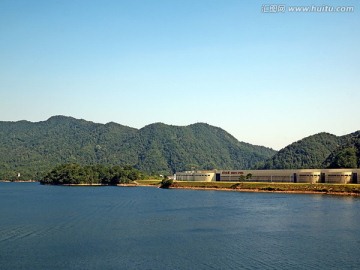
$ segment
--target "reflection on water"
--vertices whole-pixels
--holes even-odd
[[[65,187],[43,186],[33,183],[0,183],[0,261],[1,269],[354,269],[359,267],[360,259],[357,253],[360,242],[360,234],[358,228],[360,221],[360,199],[353,197],[313,195],[227,192],[219,191],[167,190],[153,188],[87,187]]]

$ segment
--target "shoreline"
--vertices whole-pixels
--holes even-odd
[[[174,189],[201,190],[242,192],[259,193],[273,193],[296,194],[313,194],[330,195],[347,196],[360,197],[360,184],[317,184],[295,183],[279,183],[271,182],[273,183],[263,182],[205,182],[183,181],[173,181],[169,186],[163,188]],[[157,180],[137,180],[132,183],[113,185],[119,187],[152,187],[161,188],[161,181]],[[90,187],[113,186],[111,185],[106,185],[98,183],[85,183],[81,184],[60,184],[57,186]],[[10,183],[17,182],[25,183],[34,182],[38,181],[14,181],[0,180],[0,182],[6,182]]]
[[[221,191],[238,192],[259,193],[273,193],[294,194],[309,194],[330,195],[351,196],[360,196],[360,193],[348,192],[341,192],[321,191],[308,191],[302,190],[304,191],[298,190],[272,190],[250,189],[244,189],[238,188],[234,189],[230,188],[222,188],[208,187],[210,188],[204,187],[189,187],[183,186],[179,187],[173,186],[171,186],[167,189],[174,189],[195,190],[202,190],[207,191],[205,190],[214,191]]]
[[[0,180],[0,182],[9,183],[31,183],[38,182],[40,181],[32,180]]]
[[[109,185],[97,184],[62,184],[59,186],[107,186]]]
[[[360,184],[328,184],[290,183],[278,183],[274,182],[270,183],[266,182],[205,182],[183,181],[174,181],[169,185],[168,189],[212,190],[227,191],[261,193],[276,193],[299,194],[316,194],[329,195],[352,196],[360,196]]]

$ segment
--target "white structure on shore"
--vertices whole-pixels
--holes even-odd
[[[187,171],[183,172],[180,172],[175,174],[175,180],[190,181],[202,181],[209,182],[214,181],[215,173],[215,171]]]
[[[295,169],[293,170],[233,170],[191,171],[179,172],[175,174],[175,180],[182,181],[204,181],[208,182],[215,181],[244,182],[277,182],[300,183],[336,183],[341,184],[360,183],[360,169]]]

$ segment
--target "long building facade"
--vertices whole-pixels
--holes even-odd
[[[215,181],[240,182],[275,182],[298,183],[323,183],[346,184],[360,184],[360,169],[299,169],[295,170],[223,170],[201,171],[191,171],[179,172],[175,174],[175,180],[182,181],[204,181],[208,182]]]

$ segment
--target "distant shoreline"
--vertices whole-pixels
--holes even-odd
[[[288,183],[270,183],[248,182],[192,182],[174,181],[169,187],[169,189],[179,189],[202,190],[209,190],[232,191],[238,192],[269,193],[303,194],[317,194],[330,195],[353,196],[360,196],[360,184],[343,184],[310,184]]]
[[[39,181],[33,180],[0,180],[0,182],[13,183],[32,183],[37,182]]]
[[[360,197],[360,184],[313,184],[293,183],[245,182],[206,182],[184,181],[173,181],[167,189],[201,190],[224,191],[242,192],[261,193],[273,193],[296,194],[314,194],[329,195],[352,196]],[[137,180],[132,183],[114,185],[120,187],[161,187],[161,181],[157,180]],[[88,187],[110,186],[97,183],[85,183],[83,184],[61,184],[57,186]],[[38,182],[33,180],[29,181],[20,181],[0,180],[0,182],[17,183],[15,182],[26,183],[31,183]]]
[[[273,193],[294,194],[315,194],[330,195],[351,196],[360,196],[360,193],[348,192],[337,192],[317,191],[304,191],[284,190],[270,190],[250,189],[240,189],[220,188],[214,188],[194,187],[169,187],[169,189],[174,189],[195,190],[202,190],[223,191],[238,192],[259,193]]]

